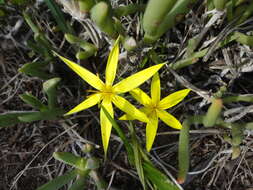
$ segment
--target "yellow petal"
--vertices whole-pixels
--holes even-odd
[[[126,114],[125,114],[119,118],[117,119],[122,120],[135,120],[135,118],[130,115]]]
[[[100,111],[100,117],[101,133],[103,146],[105,154],[106,155],[110,138],[111,131],[112,125],[111,123],[106,116],[102,109]],[[111,116],[112,118],[113,116],[113,109],[112,104],[108,99],[104,99],[102,102],[102,104],[104,107],[108,112]]]
[[[140,89],[138,88],[131,90],[130,93],[137,101],[143,105],[147,105],[151,104],[151,100],[149,96],[144,92]]]
[[[167,109],[174,106],[180,102],[187,96],[190,91],[189,89],[183,89],[185,90],[181,90],[171,94],[164,98],[160,101],[158,107],[159,105],[159,108],[163,109]]]
[[[100,100],[102,95],[100,94],[94,94],[92,95],[81,103],[75,107],[67,113],[64,115],[69,115],[83,110],[91,107],[97,104]]]
[[[158,104],[160,100],[160,81],[159,74],[157,73],[152,77],[151,88],[151,95],[152,101],[154,104]]]
[[[99,90],[101,90],[103,88],[104,84],[97,76],[86,69],[75,63],[71,61],[66,58],[63,57],[56,53],[55,54],[65,63],[75,72],[84,80],[89,84],[95,88]]]
[[[155,114],[150,115],[149,120],[151,121],[147,123],[146,128],[146,148],[148,152],[151,150],[152,146],[156,136],[158,125],[158,118],[155,112],[153,113]]]
[[[149,120],[145,114],[136,108],[129,102],[125,99],[117,95],[115,95],[113,99],[114,100],[112,100],[116,107],[118,107],[118,108],[132,117],[140,121],[144,122],[148,122]]]
[[[118,119],[120,120],[135,120],[135,118],[128,114],[125,114]],[[147,115],[151,113],[153,111],[148,109],[149,108],[143,107],[139,109],[139,110]]]
[[[112,85],[116,75],[117,65],[118,65],[119,49],[119,38],[120,40],[119,36],[115,43],[109,55],[106,67],[105,75],[106,81],[106,85]]]
[[[176,129],[181,129],[182,127],[181,123],[173,116],[167,112],[163,110],[157,110],[158,117],[165,123],[169,126]]]
[[[129,78],[124,79],[118,83],[114,86],[113,87],[116,93],[124,93],[132,90],[137,87],[143,83],[155,74],[164,64],[159,64],[154,66],[153,66],[143,70],[133,75],[128,77]]]

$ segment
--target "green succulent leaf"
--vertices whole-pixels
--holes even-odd
[[[215,99],[212,99],[212,103],[211,104],[203,121],[204,126],[207,127],[211,127],[215,124],[217,120],[220,115],[222,109],[223,103],[222,99],[217,98],[213,98]]]
[[[182,182],[183,184],[185,180],[189,169],[189,134],[190,124],[186,119],[183,123],[183,126],[180,132],[179,141],[179,147],[178,154],[179,166],[178,181],[181,185]]]
[[[48,100],[48,104],[49,108],[55,108],[57,104],[57,87],[59,83],[62,80],[59,78],[51,78],[53,79],[47,80],[47,81],[43,83],[43,91],[47,94]]]

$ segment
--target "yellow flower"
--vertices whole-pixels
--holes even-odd
[[[147,123],[146,128],[146,148],[149,152],[153,144],[157,132],[158,124],[158,118],[159,118],[165,123],[169,126],[176,129],[181,129],[182,127],[181,123],[173,116],[167,112],[165,110],[174,106],[183,100],[187,95],[190,91],[189,89],[186,89],[178,91],[169,95],[161,100],[160,99],[160,81],[158,73],[157,73],[153,76],[151,84],[151,98],[144,92],[141,89],[137,88],[133,90],[130,92],[133,97],[140,103],[145,106],[139,109],[149,117],[150,122]],[[134,119],[131,115],[127,114],[118,119],[123,120],[132,120]]]
[[[114,80],[116,76],[116,72],[118,63],[119,49],[119,37],[115,43],[109,55],[106,67],[105,76],[105,83],[97,76],[86,69],[71,61],[57,54],[56,55],[64,62],[84,80],[89,84],[96,89],[95,93],[91,95],[85,100],[64,115],[67,115],[75,113],[91,107],[98,104],[102,101],[101,105],[102,104],[110,114],[113,118],[113,108],[112,103],[121,110],[126,113],[130,115],[135,119],[145,122],[149,122],[149,120],[145,114],[137,109],[129,102],[127,100],[120,96],[120,94],[130,91],[137,87],[143,83],[155,74],[164,64],[160,64],[150,67],[135,74],[113,85]],[[102,138],[103,147],[106,155],[108,147],[111,131],[112,125],[101,108],[100,113],[100,119]]]

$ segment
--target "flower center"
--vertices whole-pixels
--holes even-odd
[[[103,98],[107,98],[111,99],[114,94],[114,93],[113,89],[111,85],[105,85],[102,91],[103,97]]]
[[[153,102],[150,106],[150,108],[152,111],[156,111],[154,110],[158,109],[158,105],[154,103]]]
[[[105,85],[103,91],[103,93],[113,93],[113,89],[111,85]]]

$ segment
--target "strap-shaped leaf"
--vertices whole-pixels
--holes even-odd
[[[41,120],[51,120],[55,119],[59,116],[63,115],[65,112],[64,110],[57,108],[56,109],[52,109],[44,111],[38,112],[34,112],[24,115],[18,117],[19,120],[25,122],[31,122]]]
[[[133,146],[131,147],[133,147],[134,157],[134,161],[135,167],[137,171],[137,173],[139,177],[139,178],[144,190],[146,189],[145,176],[144,176],[142,156],[139,150],[140,146],[139,145],[136,137],[135,134],[133,127],[132,126],[132,131],[131,133]]]
[[[16,111],[18,112],[15,111],[15,112],[4,113],[0,114],[0,128],[12,126],[19,123],[21,123],[24,121],[19,120],[19,117],[25,116],[30,114],[33,113],[37,113],[35,112],[25,112],[19,111],[21,112]]]
[[[206,116],[204,118],[203,123],[205,127],[211,127],[215,124],[217,120],[220,115],[222,109],[223,103],[222,99],[214,98],[212,101],[212,102],[209,108],[208,109]]]
[[[53,155],[54,158],[60,161],[70,165],[83,171],[87,169],[86,168],[87,160],[81,157],[77,156],[74,155],[74,154],[67,152],[55,152]]]
[[[57,190],[61,188],[61,187],[65,185],[76,177],[78,173],[77,170],[73,170],[61,176],[59,176],[49,182],[38,188],[35,190]]]
[[[68,190],[84,190],[85,188],[85,186],[87,175],[89,172],[86,172],[86,175],[79,175],[79,177]]]
[[[180,132],[179,141],[179,147],[178,154],[179,166],[178,181],[180,184],[184,182],[186,178],[189,168],[189,131],[190,125],[188,121],[189,120],[187,120],[183,122],[183,126]]]
[[[45,60],[50,60],[54,57],[50,54],[52,54],[50,50],[51,49],[48,49],[42,45],[37,42],[34,42],[34,40],[27,40],[27,46],[35,52],[44,56],[45,58]]]
[[[143,162],[143,167],[145,174],[145,176],[158,188],[156,189],[163,190],[179,190],[179,188],[174,184],[173,183],[169,178],[157,169],[150,164],[146,162],[144,164]]]
[[[31,94],[27,92],[27,93],[20,95],[20,98],[26,103],[37,109],[42,110],[46,109],[46,105],[45,105],[39,100],[34,96]]]
[[[53,0],[45,0],[45,2],[52,13],[52,14],[56,21],[59,27],[62,31],[62,32],[69,33],[73,33],[73,31],[71,27],[70,29],[70,25],[67,24],[64,18],[63,13],[62,13],[60,8],[58,6]]]
[[[244,136],[243,131],[244,133],[244,125],[237,124],[233,124],[232,127],[232,145],[235,146],[239,146],[242,142]]]
[[[22,66],[19,70],[19,72],[21,72],[27,75],[29,75],[33,77],[37,77],[44,80],[48,79],[53,76],[45,71],[45,66],[49,63],[45,62],[33,62],[31,63],[27,63]],[[41,52],[43,54],[44,52],[45,51]]]

